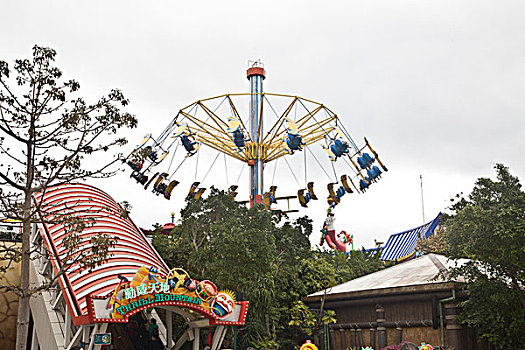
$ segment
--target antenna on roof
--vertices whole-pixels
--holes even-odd
[[[423,188],[423,184],[422,175],[420,175],[420,179],[421,193],[421,199],[422,215],[423,223],[425,223],[425,218],[424,205]]]

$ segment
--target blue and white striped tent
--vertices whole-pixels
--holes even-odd
[[[432,235],[441,218],[442,213],[439,213],[435,219],[423,225],[407,231],[391,235],[385,245],[382,249],[381,260],[388,261],[402,261],[411,258],[415,253],[415,249],[418,239],[427,238]]]

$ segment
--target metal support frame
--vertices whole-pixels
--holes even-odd
[[[82,328],[82,337],[81,348],[84,349],[87,347],[85,346],[90,344],[88,342],[89,340],[89,333],[90,329],[89,325],[83,325]]]
[[[39,345],[37,336],[36,327],[33,327],[32,335],[31,350],[39,350]]]
[[[60,291],[52,303],[52,308],[53,310],[57,310],[57,308],[61,300],[63,300],[63,295],[61,289]],[[69,314],[69,312],[66,312],[66,314]]]
[[[64,323],[64,344],[69,344],[71,340],[71,331],[72,321],[71,316],[67,309],[66,308]]]
[[[189,338],[188,329],[188,331],[184,332],[182,336],[178,339],[175,345],[172,349],[176,350],[180,349]]]
[[[94,342],[95,334],[100,333],[105,333],[107,329],[108,325],[108,323],[99,323],[94,326],[89,337],[89,343],[88,350],[101,350],[102,345],[96,345],[95,347]]]
[[[215,332],[213,336],[212,345],[210,350],[218,350],[224,339],[224,338],[226,331],[226,327],[221,325],[216,327]]]
[[[48,261],[45,261],[43,265],[42,266],[42,267],[39,272],[40,272],[41,275],[46,275],[46,271],[48,268],[50,264],[50,260],[46,260]]]
[[[167,331],[166,340],[166,344],[169,350],[173,345],[173,332],[172,311],[168,310],[166,310],[166,325]]]
[[[72,341],[65,342],[65,344],[68,344],[66,348],[66,350],[70,350],[71,349],[75,346],[79,344],[83,335],[85,331],[84,328],[87,327],[83,325],[78,328],[78,329],[71,340]]]
[[[192,350],[199,350],[200,344],[200,329],[198,328],[194,328],[194,338],[192,348]]]

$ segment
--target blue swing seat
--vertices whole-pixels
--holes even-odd
[[[244,135],[240,129],[239,128],[232,132],[233,140],[234,144],[240,149],[244,148],[245,146],[245,139]]]
[[[362,169],[365,169],[369,167],[375,160],[375,159],[371,157],[368,153],[363,153],[362,156],[358,157],[357,160],[358,163]]]
[[[333,143],[333,144],[330,145],[330,149],[332,152],[336,157],[340,157],[345,154],[349,153],[348,149],[349,145],[345,142],[339,139],[335,139]]]

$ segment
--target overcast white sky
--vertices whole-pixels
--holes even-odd
[[[414,227],[422,223],[419,176],[423,174],[426,220],[431,219],[448,205],[448,199],[459,192],[469,192],[476,178],[493,175],[493,163],[502,162],[522,179],[525,172],[523,153],[525,149],[525,3],[521,1],[450,0],[276,1],[255,2],[241,1],[2,1],[0,5],[0,59],[12,62],[14,58],[30,57],[33,44],[49,45],[58,51],[58,64],[68,78],[76,78],[81,84],[81,92],[88,100],[98,98],[114,87],[120,88],[131,101],[129,110],[139,118],[139,128],[127,134],[133,146],[148,132],[158,135],[180,108],[200,99],[228,92],[249,92],[245,72],[248,60],[262,59],[266,69],[265,91],[296,95],[322,102],[339,115],[354,139],[369,138],[391,171],[363,195],[345,196],[336,211],[336,229],[354,233],[357,245],[373,246],[373,239],[386,240],[390,234]],[[168,222],[170,212],[180,212],[184,188],[169,202],[142,189],[128,178],[129,172],[97,184],[119,201],[128,200],[133,206],[132,217],[139,226],[146,227],[155,222]],[[317,222],[312,242],[317,243],[326,205],[322,203],[304,212]],[[208,181],[225,188],[223,176],[219,168]],[[282,189],[287,182],[283,178],[275,181]],[[319,177],[319,188],[323,188],[325,180]],[[186,170],[193,177],[194,167]]]

